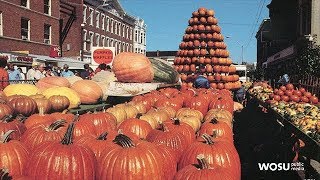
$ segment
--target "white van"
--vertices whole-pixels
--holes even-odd
[[[236,74],[239,75],[239,80],[243,82],[246,82],[251,80],[249,79],[251,78],[247,77],[247,66],[245,65],[235,65],[236,69]]]

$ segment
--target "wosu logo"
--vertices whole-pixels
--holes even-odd
[[[280,171],[297,170],[304,170],[303,163],[299,162],[294,162],[296,163],[258,163],[258,164],[260,171]]]

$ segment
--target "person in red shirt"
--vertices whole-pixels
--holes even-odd
[[[2,90],[7,86],[9,85],[9,77],[8,72],[4,69],[7,65],[7,60],[0,60],[0,90]]]

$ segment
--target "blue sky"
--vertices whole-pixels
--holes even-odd
[[[182,37],[188,25],[188,21],[194,11],[201,7],[215,10],[215,16],[218,20],[218,25],[221,27],[224,37],[229,36],[231,37],[225,40],[231,57],[234,62],[241,62],[241,47],[243,44],[244,50],[243,56],[245,61],[250,62],[256,62],[256,40],[255,35],[261,23],[264,18],[269,18],[268,8],[266,7],[272,0],[156,0],[118,0],[126,12],[134,16],[144,19],[147,26],[147,51],[151,51],[158,50],[162,51],[167,50],[178,50],[179,43],[182,41]]]

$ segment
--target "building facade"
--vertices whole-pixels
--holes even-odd
[[[58,47],[59,43],[59,3],[53,3],[54,0],[0,0],[0,52],[7,53],[9,61],[21,61],[32,62],[33,54],[35,55],[39,54],[49,56],[52,47]]]
[[[118,0],[0,0],[0,54],[10,55],[9,60],[16,59],[21,56],[26,56],[29,64],[35,59],[52,62],[68,60],[81,61],[85,63],[92,63],[91,56],[93,47],[115,47],[115,54],[125,51],[134,52],[134,35],[135,29],[139,30],[139,38],[143,35],[142,41],[138,41],[135,45],[139,45],[139,53],[145,53],[146,27],[142,19],[131,16],[125,12]],[[53,57],[52,50],[56,53]]]
[[[290,71],[290,63],[297,55],[297,50],[308,43],[320,44],[319,38],[320,34],[320,1],[316,0],[272,0],[268,6],[269,10],[270,23],[271,23],[270,38],[267,43],[268,44],[268,48],[258,52],[257,58],[261,63],[257,63],[258,68],[262,68],[263,64],[266,66],[266,70],[269,74],[278,76]],[[262,46],[263,43],[258,40],[258,32],[256,37],[257,37],[258,46]],[[262,53],[268,55],[267,59],[261,57]]]
[[[133,46],[134,48],[134,52],[137,53],[146,54],[146,33],[147,27],[143,19],[140,18],[136,18],[135,22],[134,31],[134,42]]]

